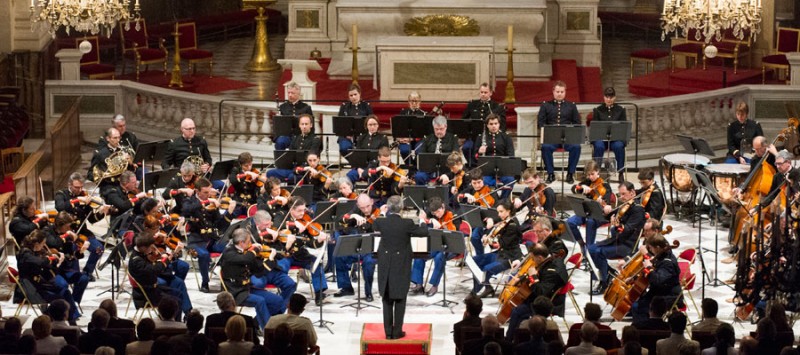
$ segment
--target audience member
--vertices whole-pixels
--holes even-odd
[[[738,355],[739,351],[734,348],[735,340],[735,333],[732,325],[725,323],[721,323],[715,331],[715,336],[716,340],[713,347],[702,350],[702,355]]]
[[[113,329],[123,328],[128,329],[136,327],[132,320],[120,318],[117,315],[117,310],[116,303],[111,299],[105,299],[100,303],[99,308],[106,310],[110,316],[108,328]]]
[[[488,342],[484,347],[483,354],[486,355],[503,355],[502,349],[500,345],[496,342]]]
[[[669,324],[663,321],[663,317],[667,310],[666,300],[662,297],[655,297],[650,304],[649,312],[650,318],[631,324],[639,330],[670,330]]]
[[[80,351],[77,346],[71,345],[67,345],[60,350],[59,355],[80,355]]]
[[[251,355],[272,355],[272,353],[266,346],[258,344],[255,344],[250,354]]]
[[[68,319],[70,312],[70,306],[68,302],[62,299],[56,299],[47,306],[47,315],[49,315],[52,321],[51,325],[53,329],[73,329],[76,334],[76,338],[82,334],[80,327],[69,324]]]
[[[678,355],[701,355],[699,343],[695,342],[682,342],[677,348],[677,352],[672,352]]]
[[[546,331],[555,331],[558,335],[558,340],[563,343],[563,339],[557,322],[554,321],[548,318],[552,313],[554,309],[554,305],[549,297],[541,296],[535,298],[531,305],[532,311],[534,315],[540,315],[546,319]],[[528,328],[527,320],[525,320],[520,323],[520,328]]]
[[[503,348],[503,354],[512,354],[512,344],[501,337],[500,339],[496,339],[495,335],[500,327],[500,325],[497,319],[494,315],[488,315],[481,320],[481,329],[482,337],[477,339],[473,339],[465,341],[462,351],[462,355],[479,355],[483,354],[483,350],[485,345],[490,342],[497,342]]]
[[[675,355],[679,354],[678,349],[681,345],[688,342],[695,343],[699,353],[699,342],[686,338],[684,334],[687,322],[687,318],[685,314],[677,311],[669,315],[668,322],[671,333],[669,338],[658,340],[656,344],[656,351],[658,355]]]
[[[93,353],[96,355],[115,355],[115,351],[113,348],[106,346],[101,346]]]
[[[158,304],[157,309],[159,314],[159,318],[154,320],[157,329],[186,329],[186,324],[175,320],[178,313],[179,307],[177,300],[173,297],[165,295]]]
[[[89,326],[90,331],[79,338],[79,348],[82,354],[94,353],[99,346],[109,346],[115,349],[119,354],[124,354],[125,344],[120,336],[106,331],[110,316],[105,310],[99,308],[93,312]]]
[[[784,305],[780,303],[776,302],[771,302],[770,305],[767,317],[772,320],[775,325],[777,332],[791,332],[793,331],[789,322],[786,315],[786,311]]]
[[[624,344],[623,346],[617,354],[634,355],[643,355],[648,353],[647,349],[642,347],[638,341],[631,341]]]
[[[299,349],[295,349],[291,342],[294,335],[293,329],[285,323],[281,323],[275,330],[274,336],[271,343],[269,344],[269,348],[272,353],[276,355],[287,355],[303,352]]]
[[[547,354],[550,355],[562,355],[564,352],[564,343],[561,341],[557,340],[553,340],[548,343],[547,348]]]
[[[481,327],[481,319],[480,314],[482,311],[483,302],[477,295],[470,294],[463,300],[466,307],[462,320],[453,325],[453,335],[454,343],[460,352],[462,343],[461,336],[462,328],[466,327],[473,328]]]
[[[254,344],[251,342],[244,341],[244,337],[246,330],[246,324],[244,318],[239,315],[235,315],[228,320],[225,327],[225,332],[227,339],[226,341],[219,344],[219,353],[227,355],[229,354],[234,355],[249,355],[252,349]]]
[[[37,354],[50,355],[55,355],[59,353],[61,348],[67,345],[66,340],[62,336],[54,337],[51,333],[52,330],[50,317],[46,315],[41,315],[33,320],[32,324],[32,328],[33,335],[36,340],[36,344]]]
[[[638,329],[630,325],[628,325],[622,328],[622,347],[618,353],[620,355],[635,355],[639,354],[644,355],[649,355],[649,350],[641,346]],[[631,346],[627,346],[630,344],[634,344],[637,346]],[[638,345],[638,351],[634,350]]]
[[[754,355],[758,354],[757,349],[758,343],[754,337],[746,336],[741,339],[739,347],[739,355]]]
[[[272,316],[265,327],[267,329],[274,329],[281,324],[288,324],[294,331],[298,330],[302,330],[306,332],[309,348],[314,348],[317,344],[317,335],[314,327],[308,318],[300,316],[304,310],[308,302],[305,296],[296,293],[291,296],[289,300],[287,312],[284,314]]]
[[[596,339],[598,334],[598,328],[593,322],[585,322],[581,327],[581,342],[579,345],[570,347],[565,351],[565,355],[584,355],[589,354],[598,355],[602,355],[606,354],[606,350],[602,348],[593,345],[593,343]]]
[[[170,355],[170,348],[168,342],[168,337],[163,335],[154,340],[154,341],[150,351],[150,355]]]
[[[758,354],[769,355],[779,354],[781,350],[776,340],[777,334],[775,323],[769,318],[762,318],[757,324],[755,341],[757,341],[757,345],[756,350]]]
[[[151,347],[154,342],[153,337],[153,331],[155,328],[155,324],[152,318],[142,318],[136,327],[137,336],[138,340],[130,343],[126,345],[126,355],[149,355]]]
[[[544,340],[544,337],[546,329],[546,321],[544,317],[538,315],[531,318],[528,322],[528,326],[531,336],[531,340],[527,342],[517,345],[514,350],[516,355],[530,355],[539,354],[543,355],[547,354],[547,344]]]
[[[4,325],[4,332],[0,336],[0,349],[6,350],[10,353],[14,353],[13,351],[16,349],[17,343],[21,336],[22,330],[21,331],[22,326],[21,321],[17,317],[12,317],[7,319]]]
[[[9,353],[24,354],[36,354],[36,342],[35,338],[31,335],[23,335],[18,339],[16,347],[16,352],[11,352]]]
[[[196,334],[191,342],[191,355],[206,355],[212,353],[212,346],[216,348],[216,344],[211,341],[203,334]]]
[[[199,333],[203,328],[204,317],[198,310],[192,310],[186,317],[186,333],[173,336],[168,340],[172,355],[190,355],[195,354],[192,349],[195,338],[205,339],[208,348],[216,348],[216,347],[212,340],[206,337],[206,335]]]
[[[703,319],[697,324],[692,326],[692,331],[698,331],[715,332],[719,325],[724,323],[717,318],[718,309],[718,305],[717,301],[711,298],[706,298],[702,300],[701,305]]]
[[[210,334],[209,328],[224,328],[231,317],[238,314],[244,318],[254,343],[260,343],[256,334],[261,332],[254,318],[250,316],[237,313],[235,301],[233,296],[230,292],[224,291],[218,294],[216,298],[217,305],[221,312],[209,315],[206,319],[205,324],[205,334]]]
[[[602,309],[598,304],[589,302],[584,307],[584,322],[593,322],[597,326],[598,330],[605,330],[612,329],[607,325],[601,324],[600,319],[602,316]],[[579,339],[573,339],[573,335],[576,330],[580,330],[583,324],[582,322],[573,324],[569,329],[567,344],[571,346],[579,344]]]

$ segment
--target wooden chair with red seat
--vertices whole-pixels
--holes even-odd
[[[196,25],[195,22],[188,22],[186,23],[179,23],[177,26],[177,30],[180,34],[179,39],[179,46],[181,59],[186,60],[192,68],[192,75],[194,75],[196,71],[196,63],[208,63],[209,71],[209,77],[213,76],[213,52],[205,50],[199,49],[197,43]]]
[[[38,316],[39,314],[36,309],[35,305],[41,305],[45,306],[49,303],[37,292],[35,287],[30,280],[19,278],[19,272],[14,268],[9,265],[7,269],[8,271],[9,281],[12,285],[12,295],[15,294],[15,290],[19,290],[22,299],[20,299],[14,315],[19,316],[24,306],[27,305],[29,309],[33,309],[34,315]]]
[[[674,72],[675,66],[675,60],[676,56],[690,57],[694,59],[694,66],[696,67],[698,63],[698,59],[702,57],[704,48],[705,47],[702,34],[699,34],[696,29],[690,29],[687,34],[686,42],[675,45],[671,47],[671,71]]]
[[[115,75],[115,66],[108,64],[104,64],[100,62],[99,47],[99,40],[97,36],[91,36],[83,38],[75,38],[75,44],[77,48],[85,39],[91,46],[91,50],[83,55],[80,62],[80,72],[86,75],[91,80],[95,79],[110,78],[113,80]]]
[[[125,314],[127,314],[132,300],[135,307],[135,312],[132,320],[137,324],[137,314],[140,319],[145,315],[145,310],[152,319],[153,315],[152,311],[156,308],[145,291],[137,281],[133,277],[130,273],[126,272],[130,283],[133,289],[132,293],[126,308]],[[134,299],[133,295],[136,291],[137,290],[142,294],[144,298],[144,304],[141,299]],[[141,314],[138,313],[141,309]]]
[[[694,287],[696,279],[696,275],[691,270],[691,266],[693,265],[696,258],[696,249],[685,249],[678,257],[678,263],[680,270],[679,279],[683,294],[688,296],[696,310],[697,314],[701,314],[691,293]],[[672,306],[674,308],[677,306],[680,296],[675,301]]]
[[[11,175],[13,176],[22,165],[24,161],[24,147],[14,147],[10,148],[7,148],[0,150],[0,166],[2,167],[2,171],[4,175]]]
[[[751,43],[750,32],[744,29],[744,39],[740,40],[734,36],[732,28],[724,31],[721,41],[713,40],[712,43],[717,49],[716,58],[724,58],[733,59],[734,74],[736,75],[740,58],[746,58],[749,65],[750,61],[750,53]],[[705,71],[707,58],[703,55],[703,68]]]
[[[159,48],[150,48],[145,19],[141,19],[130,23],[120,23],[120,36],[123,52],[123,63],[122,74],[125,75],[126,64],[125,60],[133,60],[136,70],[136,81],[139,81],[140,77],[141,66],[145,65],[145,71],[150,64],[163,63],[164,76],[167,74],[167,58],[168,54],[167,50],[164,46],[165,41],[162,37],[158,40]]]
[[[772,54],[762,57],[762,84],[765,83],[766,69],[786,70],[787,74],[786,84],[790,83],[789,82],[788,72],[789,68],[789,63],[785,53],[792,52],[796,52],[800,51],[800,29],[780,27],[777,30],[777,37],[775,49],[774,49]]]
[[[551,302],[557,295],[567,295],[570,299],[574,307],[582,320],[584,317],[581,308],[577,302],[573,292],[574,288],[575,288],[571,281],[572,276],[576,269],[580,269],[583,256],[580,252],[572,255],[565,261],[568,271],[568,277],[566,285],[561,288],[551,297]],[[561,316],[568,330],[569,326],[563,316]]]

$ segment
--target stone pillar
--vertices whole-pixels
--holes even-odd
[[[559,9],[558,14],[558,36],[555,42],[554,59],[575,59],[578,66],[601,67],[601,41],[598,36],[598,22],[597,11],[599,0],[557,0]]]
[[[286,58],[295,59],[307,59],[310,52],[316,49],[320,51],[323,57],[331,57],[331,40],[328,34],[328,0],[290,0],[288,11],[289,25],[288,34],[285,40],[285,54]]]
[[[316,82],[311,81],[307,74],[309,70],[323,70],[316,60],[299,60],[281,59],[277,62],[283,66],[283,70],[292,70],[292,76],[289,82],[295,82],[301,87],[301,99],[306,100],[316,100]],[[286,90],[287,81],[284,85],[284,97],[288,97]]]
[[[790,65],[790,85],[796,86],[800,86],[800,52],[785,53]]]
[[[80,61],[83,54],[77,49],[60,49],[55,55],[58,59],[60,63],[61,73],[61,80],[80,80]]]

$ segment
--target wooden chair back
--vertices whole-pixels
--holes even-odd
[[[3,175],[13,175],[22,165],[24,161],[24,147],[13,147],[11,148],[7,148],[0,150],[0,161],[2,161],[2,169]]]

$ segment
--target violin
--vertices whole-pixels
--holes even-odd
[[[396,164],[392,163],[388,163],[390,164],[386,167],[392,171],[392,173],[386,170],[383,171],[382,177],[387,179],[391,179],[394,181],[399,182],[403,177],[407,177],[407,171],[403,169],[399,169]],[[373,175],[377,174],[378,170],[377,168],[373,168],[368,171],[369,175]]]
[[[455,188],[457,189],[455,190],[460,190],[461,186],[462,186],[464,177],[466,173],[463,169],[462,170],[455,174],[453,180],[452,179]]]
[[[641,202],[642,206],[647,206],[647,205],[652,194],[655,190],[655,185],[653,184],[648,187],[645,191],[643,191],[641,199],[642,203]]]
[[[161,254],[166,254],[167,252],[166,248],[161,247],[165,246],[173,251],[177,249],[181,241],[179,237],[172,235],[168,236],[167,234],[160,230],[154,237],[156,246],[160,251]],[[175,257],[180,257],[182,253],[179,252]]]
[[[267,245],[262,244],[258,246],[252,245],[250,250],[254,252],[259,257],[265,259],[270,259],[273,253],[274,254],[283,256],[287,256],[285,252],[272,248]]]
[[[599,177],[591,182],[589,186],[591,188],[591,192],[587,196],[593,200],[598,201],[601,205],[605,205],[605,202],[603,198],[606,194],[607,190],[604,184],[604,180]],[[574,188],[576,192],[583,193],[583,185],[578,185]]]
[[[280,189],[279,194],[278,196],[286,198],[286,202],[281,201],[273,197],[274,198],[266,203],[271,206],[276,204],[280,206],[284,206],[284,203],[288,202],[291,197],[291,193],[287,190],[284,189]]]
[[[32,222],[36,224],[38,224],[42,222],[53,224],[55,223],[55,218],[58,214],[58,211],[52,210],[46,212],[47,216],[47,217],[46,221],[44,218],[37,217],[33,218]],[[34,216],[35,215],[36,216],[46,213],[41,210],[35,210]]]
[[[546,202],[546,197],[544,193],[544,191],[547,187],[546,183],[541,183],[535,187],[532,191],[532,198],[535,207],[543,207]]]
[[[495,201],[494,197],[491,196],[492,191],[490,190],[489,186],[484,185],[484,187],[476,191],[472,194],[476,201],[481,207],[490,208],[494,205]],[[458,198],[463,199],[465,194],[459,194]]]
[[[312,178],[321,182],[321,183],[325,183],[329,179],[333,177],[332,173],[328,171],[325,167],[321,165],[317,165],[316,167],[312,168],[308,166],[304,167],[296,167],[296,174],[300,174],[304,171],[312,169],[319,173]]]
[[[206,211],[213,212],[219,210],[217,209],[225,210],[229,208],[231,203],[231,198],[226,196],[218,200],[219,204],[218,205],[210,200],[205,200],[201,201],[202,206]]]
[[[314,237],[319,236],[323,231],[322,226],[319,222],[314,222],[312,218],[308,214],[304,214],[303,218],[293,221],[295,222],[286,222],[289,227],[293,226],[292,223],[295,224],[303,225],[310,235]]]
[[[453,213],[450,211],[445,211],[444,215],[440,218],[437,218],[437,222],[438,220],[444,229],[452,231],[458,230],[457,229],[453,221],[454,217]]]
[[[261,174],[259,170],[255,168],[251,168],[250,172],[254,173],[259,177],[255,178],[255,183],[257,187],[262,187],[264,186],[264,182],[259,178]],[[240,181],[243,177],[247,183],[253,183],[254,178],[249,174],[241,173],[237,175],[237,177]]]
[[[155,246],[156,245],[152,245],[150,250],[146,253],[147,258],[151,263],[155,263],[156,262],[160,259],[162,255],[159,251]]]
[[[496,251],[499,247],[497,240],[500,234],[509,223],[511,217],[510,217],[494,225],[491,231],[486,235],[487,239],[484,240],[483,245],[487,246],[491,249],[490,252]]]

